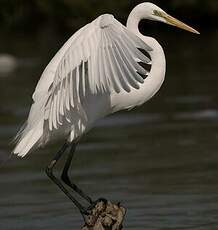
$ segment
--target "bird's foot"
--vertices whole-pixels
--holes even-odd
[[[91,211],[99,202],[103,202],[104,205],[106,205],[108,201],[106,201],[108,200],[104,198],[101,198],[97,199],[98,200],[92,202],[92,203],[87,209],[87,211]]]
[[[104,208],[107,204],[107,200],[104,198],[100,198],[95,201],[92,201],[91,205],[89,205],[85,210],[85,208],[80,210],[80,212],[83,218],[85,223],[87,223],[87,221],[92,214],[92,210],[96,208],[99,209],[98,207],[97,207],[100,202],[100,206],[104,206]]]
[[[85,223],[83,227],[82,226],[82,230],[87,230],[100,229],[104,230],[108,229],[120,230],[122,229],[122,225],[126,211],[120,204],[121,203],[115,204],[111,203],[111,202],[106,200],[106,199],[101,198],[94,202],[93,203],[92,208],[90,205],[89,209],[90,215],[86,217]]]

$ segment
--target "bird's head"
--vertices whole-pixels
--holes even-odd
[[[142,6],[140,7],[142,12],[141,13],[146,16],[147,19],[155,21],[159,21],[170,25],[175,26],[179,28],[193,33],[200,34],[199,32],[186,24],[173,17],[168,14],[163,10],[159,7],[152,3],[147,2],[140,4]]]

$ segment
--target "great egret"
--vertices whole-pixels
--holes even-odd
[[[77,201],[64,184],[53,175],[53,169],[57,162],[66,150],[70,148],[69,154],[61,177],[63,182],[93,205],[92,199],[86,195],[74,184],[70,180],[68,176],[68,172],[75,149],[78,142],[83,135],[92,128],[96,121],[105,116],[120,110],[133,108],[142,104],[151,98],[160,88],[164,80],[166,64],[164,52],[161,46],[154,38],[145,36],[140,33],[138,27],[140,20],[145,19],[166,23],[194,33],[199,34],[196,30],[169,15],[159,7],[151,3],[146,2],[136,6],[131,12],[128,18],[126,27],[116,20],[113,15],[107,14],[102,15],[76,32],[63,46],[52,59],[45,69],[36,87],[33,97],[33,103],[26,123],[17,136],[17,144],[13,152],[22,158],[31,150],[46,144],[47,142],[59,137],[65,138],[66,142],[47,167],[46,171],[48,175],[74,203],[79,209],[82,214],[87,214],[86,209]]]

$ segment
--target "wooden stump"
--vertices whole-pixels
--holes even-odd
[[[123,226],[122,225],[126,211],[123,207],[121,207],[119,203],[117,204],[113,204],[109,201],[108,200],[106,204],[102,201],[101,201],[96,204],[96,205],[91,211],[89,217],[88,215],[87,220],[85,224],[82,228],[82,230],[121,230]]]

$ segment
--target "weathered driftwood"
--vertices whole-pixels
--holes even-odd
[[[119,203],[117,204],[112,204],[111,202],[107,201],[107,203],[102,202],[104,201],[99,201],[95,206],[90,212],[90,214],[87,219],[85,224],[82,228],[82,230],[120,230],[124,227],[122,225],[126,211],[123,207],[121,207]]]

